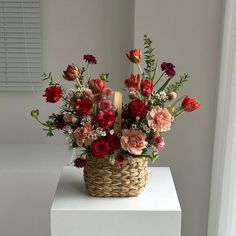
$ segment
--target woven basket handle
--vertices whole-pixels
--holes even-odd
[[[114,105],[118,115],[117,116],[115,121],[114,128],[115,133],[117,133],[121,132],[121,127],[122,111],[122,93],[119,91],[115,91],[114,98]]]

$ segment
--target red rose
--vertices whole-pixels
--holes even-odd
[[[137,99],[132,101],[128,104],[128,115],[133,118],[136,118],[137,116],[141,118],[143,118],[145,115],[147,111],[147,106],[141,101]]]
[[[128,89],[139,90],[140,77],[139,73],[136,77],[134,74],[130,74],[132,75],[127,79],[126,78],[125,82],[126,87],[130,88]]]
[[[126,52],[126,54],[127,58],[132,62],[136,64],[140,62],[142,55],[142,53],[140,49],[133,49],[135,50],[131,50],[128,55]]]
[[[94,94],[101,93],[102,93],[103,90],[106,86],[106,81],[101,79],[92,79],[90,80],[89,81],[89,88],[92,90]]]
[[[43,96],[46,97],[46,102],[53,103],[54,103],[60,100],[62,96],[62,91],[61,86],[55,85],[51,86],[48,86],[50,87],[46,88],[44,92],[45,92]]]
[[[106,138],[103,138],[96,140],[91,143],[91,147],[92,153],[93,155],[99,158],[104,158],[104,157],[109,151],[109,146]]]
[[[147,80],[142,80],[141,85],[141,91],[143,96],[148,97],[150,96],[152,92],[154,87],[153,80],[145,79]]]
[[[115,116],[113,110],[109,109],[110,110],[100,110],[98,114],[92,118],[92,121],[98,124],[100,127],[105,128],[112,126],[115,120]]]
[[[191,112],[199,108],[200,106],[200,105],[196,99],[194,98],[192,98],[188,96],[186,96],[183,101],[182,103],[182,107],[184,111],[189,112]]]
[[[97,62],[96,58],[92,55],[86,54],[88,55],[84,55],[84,60],[89,63],[92,64],[97,64]]]
[[[80,71],[78,67],[74,64],[71,64],[70,66],[69,64],[67,68],[65,72],[64,70],[64,76],[63,74],[64,79],[69,80],[67,81],[72,81],[79,77]]]
[[[176,67],[171,63],[163,62],[161,65],[162,72],[163,70],[167,76],[171,77],[175,76],[176,72],[174,68]]]
[[[120,147],[120,139],[116,134],[110,135],[112,134],[108,134],[107,137],[108,142],[109,144],[110,150],[112,150],[119,149]]]
[[[74,105],[75,112],[80,116],[84,116],[89,114],[91,111],[93,107],[92,102],[91,103],[90,99],[86,98],[78,98]]]

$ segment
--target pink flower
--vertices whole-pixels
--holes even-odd
[[[157,145],[158,148],[160,149],[164,148],[165,144],[164,137],[162,136],[158,133],[157,135],[154,135],[154,140]]]
[[[90,97],[92,96],[92,90],[88,88],[85,88],[84,92],[85,94],[86,95]]]
[[[93,133],[92,129],[91,124],[90,122],[86,122],[83,126],[84,127],[78,127],[74,132],[75,139],[77,144],[78,145],[80,146],[84,144],[89,145],[91,144],[92,140],[91,141],[90,137]]]
[[[102,110],[107,110],[112,109],[112,105],[111,101],[107,100],[103,100],[100,105],[100,106]]]
[[[109,96],[113,95],[113,90],[110,88],[104,88],[102,92],[107,96]]]
[[[141,155],[144,148],[146,148],[147,144],[149,144],[145,141],[146,137],[146,134],[138,130],[132,129],[125,129],[122,133],[121,141],[121,145],[122,149],[123,149],[131,153],[131,154],[140,155]]]
[[[150,111],[149,111],[147,115],[147,119],[149,127],[153,129],[156,132],[164,132],[169,130],[171,126],[171,115],[167,109],[165,108],[163,109],[159,107],[155,107]]]

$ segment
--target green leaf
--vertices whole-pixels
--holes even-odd
[[[167,80],[158,91],[158,93],[164,90],[169,83],[173,77],[168,78]]]

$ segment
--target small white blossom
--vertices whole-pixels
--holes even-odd
[[[140,119],[140,117],[138,115],[136,118],[136,121],[139,121]]]
[[[112,128],[112,131],[111,129],[109,133],[112,135],[114,134],[114,130]]]
[[[74,124],[78,122],[78,119],[74,116],[72,116],[72,123],[74,123]]]
[[[136,124],[132,124],[132,128],[135,129],[137,129],[137,125]]]

